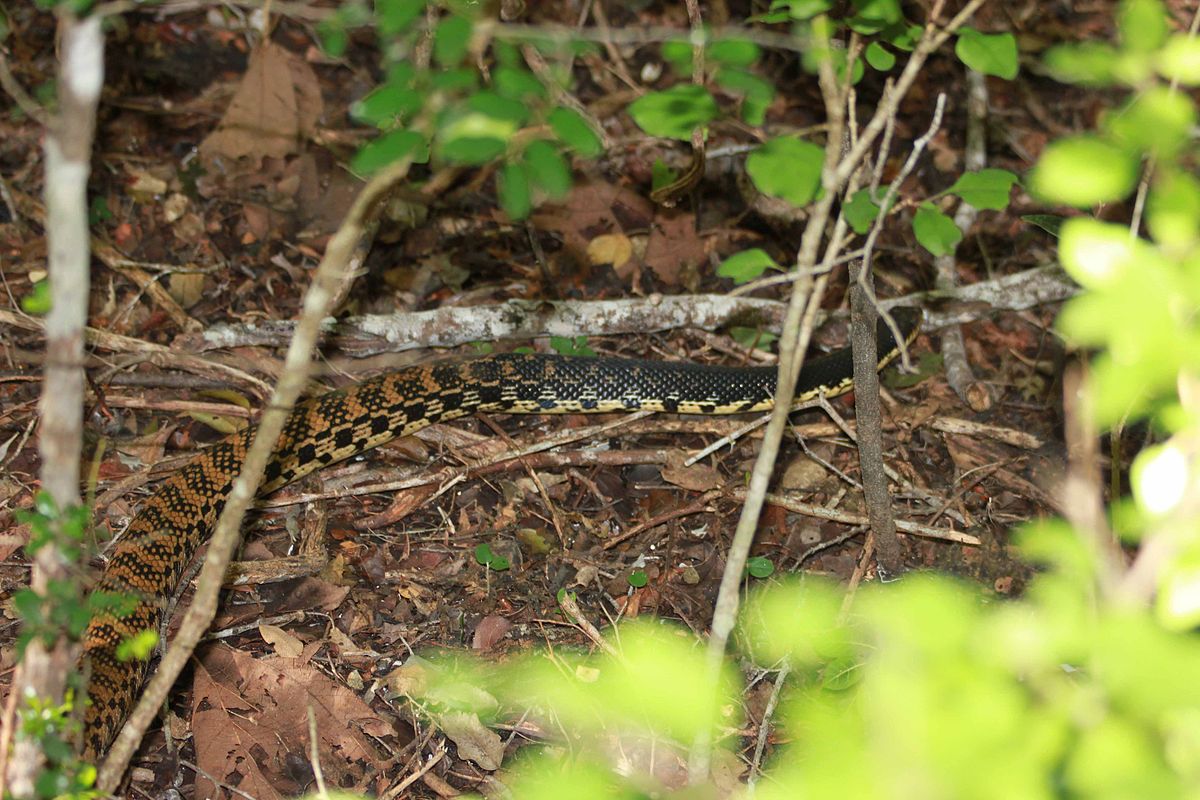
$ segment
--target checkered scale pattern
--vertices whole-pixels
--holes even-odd
[[[729,414],[770,409],[776,380],[775,367],[725,367],[666,362],[548,355],[496,354],[468,360],[411,367],[300,403],[289,416],[259,492],[268,493],[320,468],[433,424],[481,411],[511,413],[592,413],[645,410],[701,414]],[[198,546],[210,535],[243,462],[253,431],[252,427],[200,453],[193,461],[169,477],[145,504],[118,543],[96,590],[136,598],[136,606],[129,615],[97,614],[85,635],[85,653],[90,679],[84,729],[84,755],[94,761],[106,750],[133,706],[149,670],[148,661],[117,659],[118,644],[141,631],[159,629],[167,606]],[[849,390],[852,366],[849,348],[807,362],[797,388],[797,403],[823,393],[830,396]],[[886,326],[880,326],[878,347],[881,367],[899,352]],[[907,340],[913,339],[920,319],[916,312],[899,312],[896,319]]]

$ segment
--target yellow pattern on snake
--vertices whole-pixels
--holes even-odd
[[[508,413],[591,413],[644,410],[699,414],[730,414],[770,409],[776,381],[775,367],[726,367],[666,362],[545,355],[496,354],[465,360],[410,367],[299,403],[290,415],[266,471],[260,493],[268,493],[318,469],[433,424],[481,411]],[[119,643],[144,630],[158,630],[168,603],[198,546],[210,536],[241,466],[254,431],[251,427],[198,454],[191,462],[170,476],[137,514],[116,546],[96,590],[134,596],[137,606],[127,615],[98,614],[87,630],[84,643],[90,674],[84,729],[84,756],[93,761],[105,751],[132,709],[149,669],[148,661],[117,659]],[[846,392],[851,386],[852,361],[849,347],[805,364],[796,389],[796,402]],[[919,324],[919,312],[898,310],[893,314],[905,339],[911,342]],[[880,368],[900,350],[886,325],[879,325]]]

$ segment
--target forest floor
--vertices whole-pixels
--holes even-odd
[[[313,781],[294,710],[317,697],[336,784],[379,794],[418,768],[430,746],[420,714],[384,690],[386,676],[415,650],[463,648],[496,660],[534,647],[590,644],[559,612],[556,593],[571,588],[594,624],[653,614],[706,631],[759,431],[686,467],[683,460],[748,421],[656,415],[594,433],[595,417],[474,417],[435,427],[319,473],[272,495],[255,513],[239,556],[247,576],[228,591],[212,634],[177,687],[164,727],[152,732],[135,762],[135,791],[158,796],[194,763],[214,781],[258,798],[292,796]],[[89,192],[96,240],[90,326],[116,335],[89,349],[85,468],[95,505],[96,565],[155,484],[195,452],[255,418],[281,365],[286,336],[252,336],[258,324],[295,318],[312,270],[361,183],[344,166],[371,132],[349,117],[349,107],[378,80],[377,53],[366,35],[337,60],[321,54],[310,18],[279,17],[267,50],[231,14],[147,10],[127,13],[109,35],[108,67]],[[336,313],[344,318],[523,301],[574,301],[726,293],[734,287],[714,267],[732,252],[759,246],[785,265],[794,257],[803,220],[753,196],[736,146],[756,144],[765,134],[733,120],[712,126],[708,169],[694,196],[668,210],[649,201],[653,162],[685,163],[682,148],[641,133],[623,109],[645,89],[661,61],[657,45],[607,47],[574,61],[575,94],[614,142],[597,161],[577,163],[570,196],[514,224],[497,208],[494,171],[418,169],[402,208],[381,226],[363,272]],[[898,518],[975,537],[979,545],[901,534],[909,567],[954,573],[995,597],[1019,593],[1031,573],[1009,550],[1013,528],[1054,513],[1055,483],[1066,462],[1061,429],[1063,346],[1052,330],[1056,305],[1002,312],[976,303],[964,328],[969,363],[993,399],[975,411],[951,391],[936,364],[941,331],[926,328],[914,344],[920,379],[886,378],[885,460],[908,484],[894,488]],[[0,114],[0,278],[0,598],[29,580],[15,510],[29,508],[38,485],[37,421],[43,336],[19,302],[45,274],[42,129],[12,106]],[[975,27],[1017,35],[1024,67],[1015,81],[988,80],[987,164],[1024,174],[1050,139],[1093,125],[1102,97],[1055,83],[1030,66],[1051,42],[1112,35],[1108,2],[1068,13],[1065,4],[1025,1],[985,6]],[[894,175],[930,121],[937,92],[948,93],[946,118],[902,190],[900,208],[880,239],[876,268],[880,294],[896,298],[932,288],[932,262],[905,221],[919,202],[944,190],[962,173],[967,117],[963,66],[947,51],[934,56],[901,108],[884,176]],[[856,450],[821,411],[800,413],[777,466],[776,492],[854,518],[863,516]],[[781,502],[767,505],[753,550],[776,570],[870,581],[863,526],[815,518]],[[1044,210],[1018,188],[1006,212],[982,212],[955,255],[959,283],[970,285],[1054,264],[1054,238],[1021,218]],[[595,353],[730,364],[771,362],[726,331],[670,330],[586,338]],[[772,132],[810,129],[823,119],[820,91],[791,54],[769,53],[760,64],[779,90],[767,116]],[[400,365],[479,354],[482,344],[363,355],[332,341],[321,350],[319,386],[340,387]],[[286,152],[262,152],[219,125],[235,93],[256,82],[270,113],[310,134]],[[8,68],[35,95],[54,75],[54,18],[28,9],[12,12]],[[610,26],[688,26],[682,3],[608,4]],[[480,786],[487,772],[463,757],[446,757],[418,791],[433,796]],[[574,4],[530,2],[523,22],[576,25]],[[17,621],[7,601],[0,631],[0,685],[12,677]],[[763,682],[745,698],[750,741],[771,687]],[[858,87],[864,119],[883,87],[873,72]],[[834,348],[845,341],[845,321],[823,328],[818,344]],[[248,154],[256,169],[216,173],[210,165]],[[845,271],[835,274],[829,309],[844,307]],[[552,347],[540,340],[496,342],[494,350]],[[480,563],[481,545],[510,564],[501,571]],[[232,338],[226,347],[206,343],[218,325]],[[525,452],[558,435],[564,443],[548,452]],[[406,485],[398,492],[361,489],[390,482]],[[848,398],[832,403],[843,416],[854,414]],[[757,293],[786,299],[786,285]]]

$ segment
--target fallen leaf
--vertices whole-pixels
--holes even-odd
[[[291,633],[278,626],[267,624],[261,624],[258,629],[260,634],[265,641],[272,646],[277,655],[288,658],[296,658],[300,656],[304,647],[303,642]]]

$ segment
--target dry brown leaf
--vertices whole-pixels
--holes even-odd
[[[633,257],[633,245],[628,237],[620,233],[606,234],[595,237],[587,246],[587,255],[589,263],[593,265],[601,265],[608,264],[618,269],[623,266]]]
[[[205,275],[200,273],[172,273],[168,278],[167,289],[172,298],[184,308],[191,308],[203,298]]]
[[[483,618],[476,627],[472,638],[472,648],[477,651],[486,651],[491,649],[499,640],[503,638],[513,626],[512,622],[500,615],[492,614]]]
[[[722,476],[716,469],[703,464],[696,464],[689,466],[684,466],[685,457],[681,452],[669,455],[667,464],[661,470],[662,478],[669,483],[692,491],[703,492],[716,488],[724,483]]]
[[[484,726],[475,714],[467,712],[447,712],[437,716],[436,722],[439,729],[455,743],[460,757],[473,761],[482,769],[493,771],[501,767],[504,751],[504,745],[499,735]]]
[[[327,782],[349,791],[362,793],[391,759],[377,739],[396,736],[396,732],[354,693],[310,665],[282,657],[257,659],[222,644],[207,649],[201,657],[194,676],[192,721],[198,766],[208,775],[259,798],[293,797],[307,789],[285,766],[297,756],[308,761],[308,712],[311,707],[318,733],[318,750]],[[196,797],[226,798],[231,795],[201,776],[197,778]]]
[[[199,149],[201,157],[210,170],[226,171],[231,167],[227,162],[245,158],[256,164],[266,157],[281,158],[298,152],[303,139],[312,132],[323,110],[318,81],[311,68],[305,62],[278,45],[267,41],[251,54],[247,70],[217,129],[202,142]]]
[[[303,642],[291,633],[278,626],[262,623],[259,627],[259,632],[263,639],[272,646],[277,655],[288,658],[296,658],[300,656],[304,648]]]

